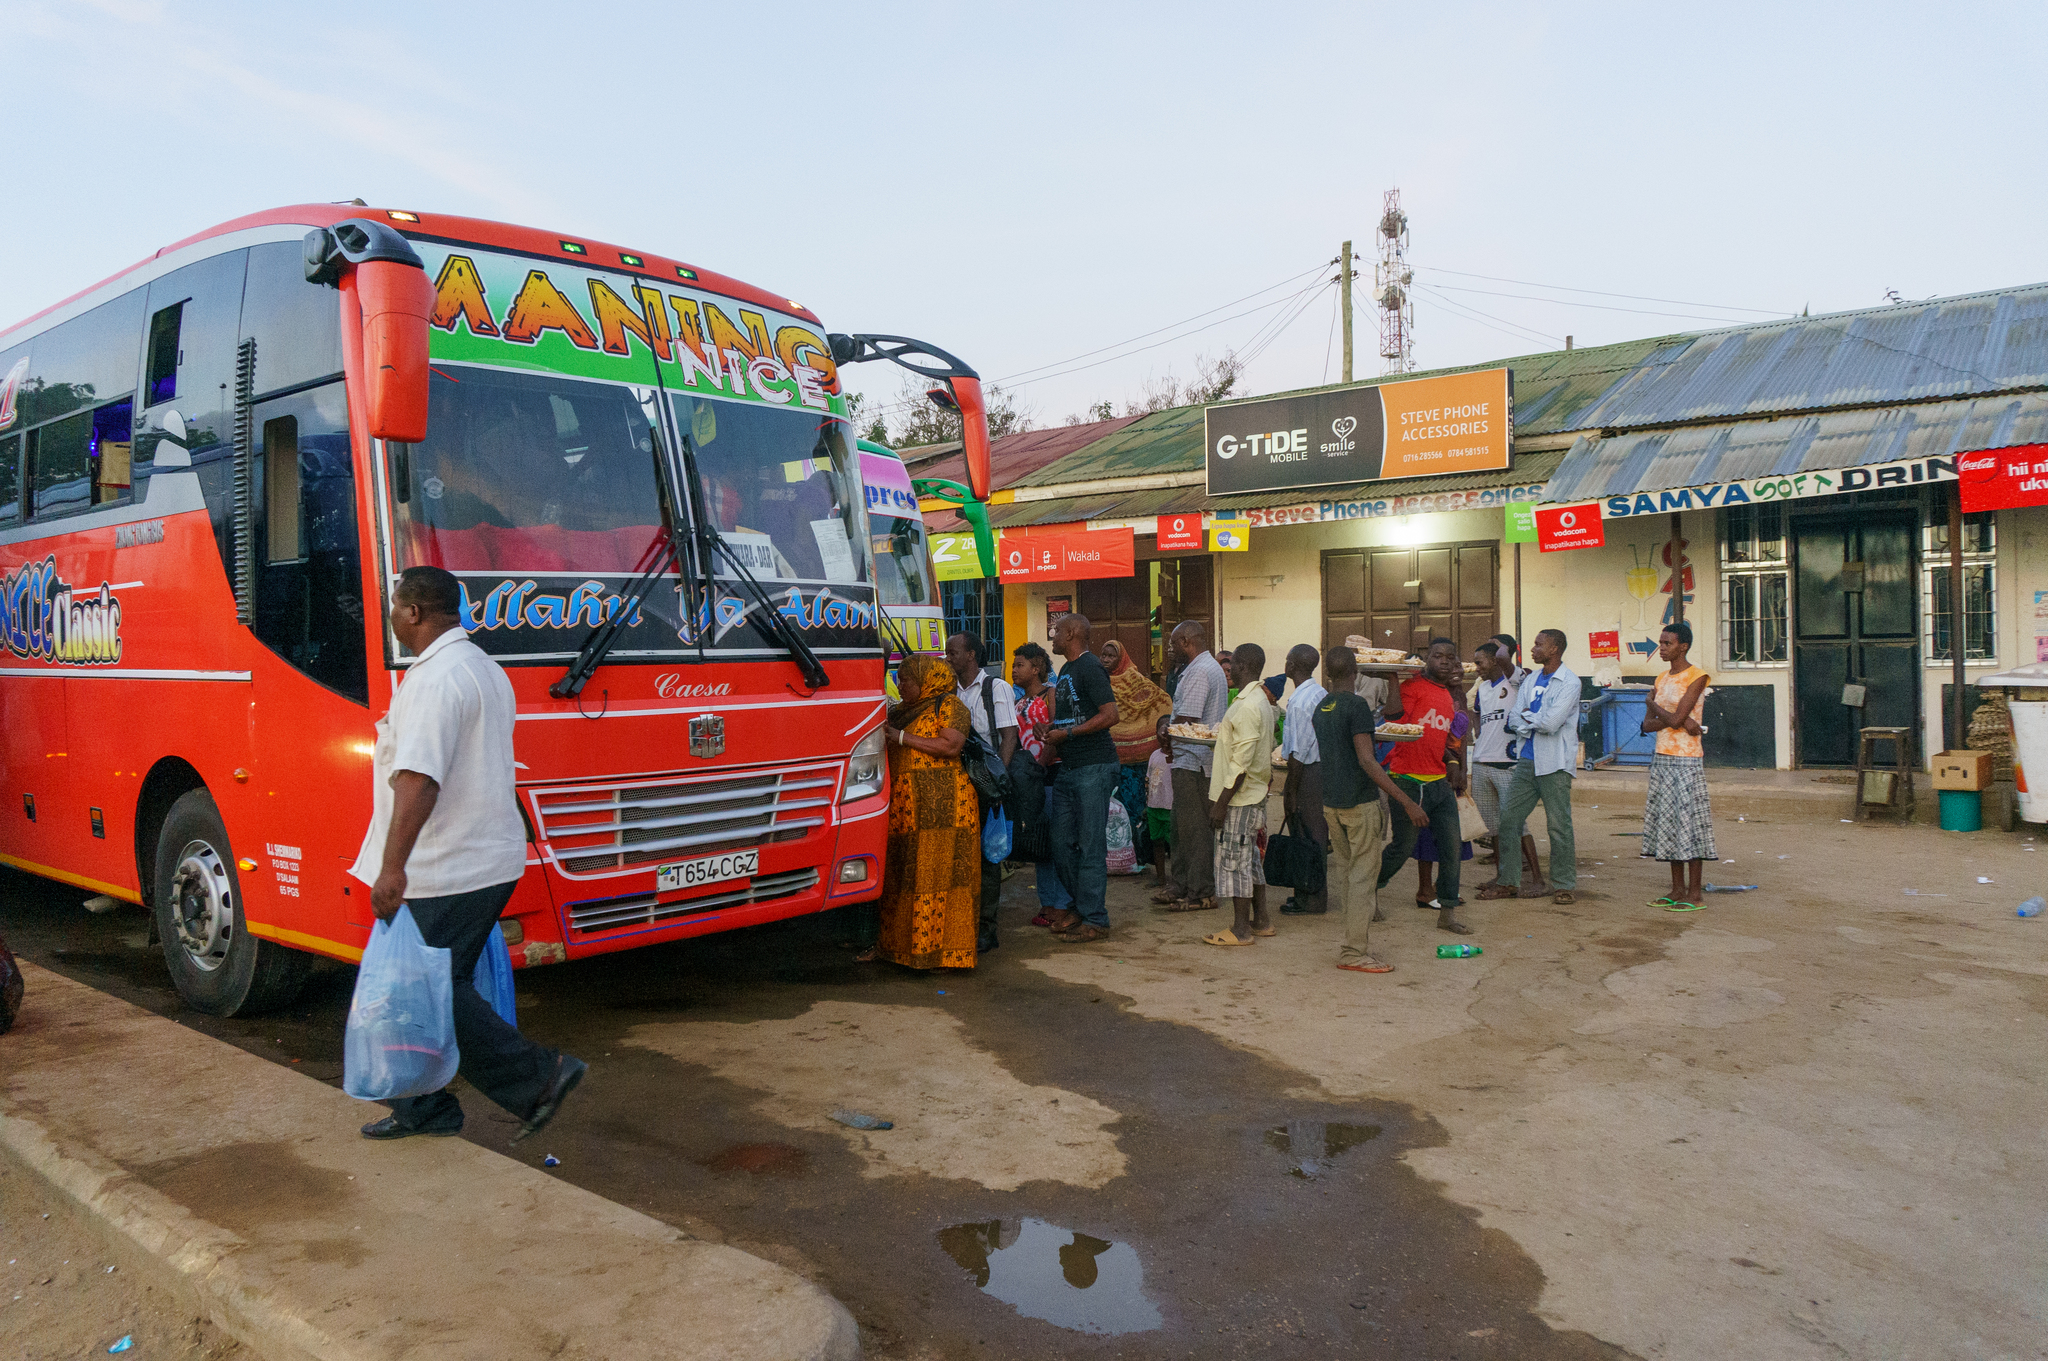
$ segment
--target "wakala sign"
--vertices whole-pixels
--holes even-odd
[[[1295,489],[1508,468],[1512,434],[1510,370],[1502,368],[1212,407],[1205,411],[1207,493],[1213,495]]]

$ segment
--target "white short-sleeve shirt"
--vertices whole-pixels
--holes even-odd
[[[372,885],[380,872],[395,801],[391,778],[407,769],[433,779],[439,787],[437,801],[417,839],[406,865],[408,898],[444,897],[518,880],[524,874],[527,850],[524,825],[517,809],[513,737],[517,703],[504,670],[457,628],[448,630],[426,647],[401,680],[388,714],[376,724],[372,820],[350,875]]]
[[[1018,727],[1013,688],[1007,680],[991,671],[982,668],[971,682],[957,686],[957,698],[968,710],[975,733],[992,752],[998,745],[989,724],[988,713],[992,707],[997,729]],[[995,683],[989,687],[989,707],[984,707],[982,695],[984,680],[992,677]]]

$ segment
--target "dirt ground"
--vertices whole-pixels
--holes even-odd
[[[2048,919],[2018,920],[2014,904],[2048,886],[2048,856],[2023,836],[1794,818],[1716,803],[1720,856],[1709,883],[1758,886],[1680,916],[1649,906],[1668,874],[1634,855],[1640,813],[1577,803],[1581,900],[1470,903],[1479,958],[1437,960],[1434,916],[1411,907],[1412,868],[1390,884],[1373,950],[1398,968],[1384,977],[1336,971],[1337,918],[1279,917],[1279,935],[1242,950],[1203,945],[1217,918],[1154,912],[1142,880],[1113,882],[1109,941],[1067,948],[1033,928],[1029,874],[1005,884],[1005,944],[969,975],[857,965],[836,945],[837,915],[521,973],[521,1028],[591,1060],[593,1074],[547,1137],[508,1151],[592,1191],[801,1271],[849,1304],[875,1361],[965,1357],[1787,1357],[2048,1357],[2048,1091],[2038,1079],[2048,1036]],[[24,955],[326,1081],[336,1081],[349,971],[327,971],[285,1015],[224,1022],[181,1011],[134,915],[86,917],[71,890],[0,874],[0,922]],[[512,1119],[470,1092],[468,1138],[505,1150]],[[894,1130],[856,1130],[829,1118],[836,1108],[879,1114]]]
[[[257,1361],[253,1354],[159,1290],[116,1266],[95,1237],[39,1178],[0,1164],[0,1290],[0,1359],[36,1361],[102,1356],[125,1335],[134,1341],[125,1354],[140,1361]]]

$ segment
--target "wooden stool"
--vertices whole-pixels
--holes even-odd
[[[1905,727],[1865,727],[1860,730],[1860,739],[1855,769],[1855,816],[1858,821],[1866,820],[1872,807],[1881,807],[1903,812],[1903,820],[1910,820],[1915,813],[1914,764],[1912,749],[1912,729]],[[1887,741],[1893,744],[1893,761],[1888,767],[1875,760],[1875,744]]]

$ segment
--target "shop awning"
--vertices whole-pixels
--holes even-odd
[[[2048,392],[1921,404],[1580,438],[1549,481],[1546,502],[1577,501],[1718,484],[1735,484],[1908,460],[1951,457],[1959,451],[2048,441]]]

